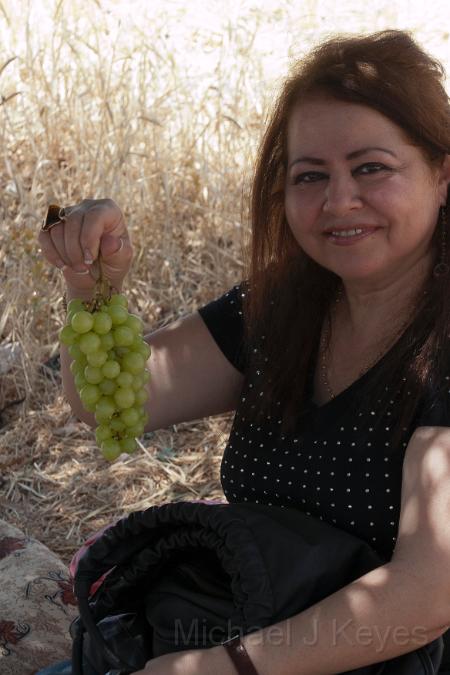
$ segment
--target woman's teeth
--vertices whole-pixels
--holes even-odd
[[[364,231],[361,229],[353,229],[353,230],[333,232],[330,233],[334,236],[339,236],[344,237],[353,236],[356,234],[360,234]]]

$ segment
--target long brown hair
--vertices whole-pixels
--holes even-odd
[[[339,35],[319,44],[303,59],[296,63],[277,100],[259,149],[251,192],[252,237],[245,261],[249,290],[243,299],[245,322],[245,340],[249,358],[258,359],[265,376],[264,397],[253,388],[257,413],[263,416],[275,407],[283,419],[283,432],[293,432],[307,399],[308,366],[318,347],[322,325],[341,279],[333,272],[321,266],[308,256],[294,239],[285,217],[284,192],[287,158],[287,125],[294,107],[315,93],[326,94],[337,100],[365,104],[378,111],[397,124],[421,150],[430,168],[439,167],[450,150],[450,102],[443,85],[444,71],[442,65],[423,51],[406,31],[386,30],[364,36]],[[386,411],[395,389],[399,416],[391,428],[392,446],[396,447],[413,420],[422,397],[438,392],[437,388],[449,364],[450,275],[437,278],[430,274],[418,296],[415,316],[401,338],[385,356],[366,398],[359,401],[361,408],[377,400],[379,415]],[[441,229],[437,225],[431,243],[435,253],[439,251]],[[254,344],[260,344],[256,354]],[[385,396],[387,387],[392,394]]]

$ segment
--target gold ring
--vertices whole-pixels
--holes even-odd
[[[66,215],[65,208],[61,207],[57,205],[51,204],[48,208],[46,216],[43,220],[41,230],[45,232],[49,230],[56,225],[61,223],[65,219]]]

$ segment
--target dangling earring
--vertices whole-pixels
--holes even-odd
[[[433,272],[433,276],[438,278],[447,275],[450,270],[450,268],[446,261],[447,260],[446,247],[446,239],[447,217],[447,211],[445,205],[441,207],[440,216],[440,220],[442,229],[441,246],[441,258],[438,264],[434,268]]]

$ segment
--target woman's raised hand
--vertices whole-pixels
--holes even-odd
[[[121,211],[115,202],[110,199],[91,200],[87,199],[74,206],[65,207],[63,220],[46,231],[39,231],[38,240],[44,256],[49,262],[62,270],[69,289],[86,293],[93,290],[98,276],[98,271],[93,263],[98,260],[100,253],[103,277],[116,289],[120,289],[132,263],[133,251],[128,231]]]

